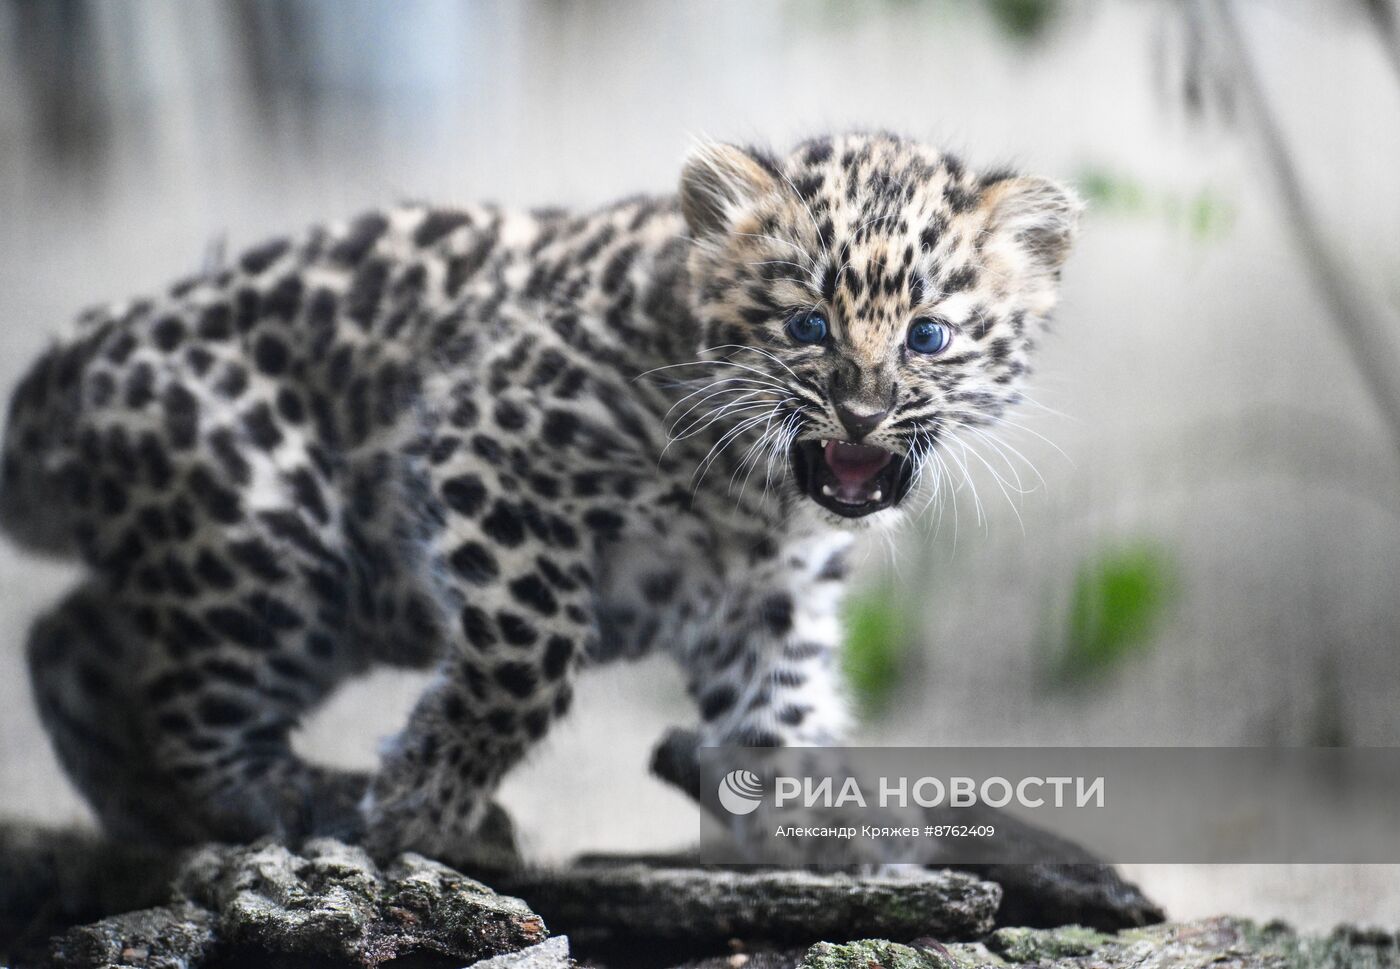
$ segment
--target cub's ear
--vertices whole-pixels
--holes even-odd
[[[1083,204],[1072,190],[1050,180],[1034,176],[1016,176],[996,182],[984,190],[984,205],[989,212],[987,230],[990,235],[1017,248],[1034,270],[1043,273],[1054,273],[1061,267],[1067,257],[1077,231]]]
[[[683,215],[694,237],[700,238],[729,229],[740,215],[762,197],[777,190],[778,182],[772,170],[772,164],[743,149],[728,144],[710,143],[701,146],[691,153],[684,166],[680,183],[680,201]]]

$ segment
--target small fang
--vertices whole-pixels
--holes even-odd
[[[823,485],[821,490],[823,495],[827,497],[834,497],[834,492],[833,488],[829,485]]]
[[[825,449],[829,443],[829,439],[821,439],[819,443],[821,448]]]
[[[871,496],[870,501],[874,502],[878,502],[882,500],[883,494],[882,490],[878,489],[873,492]]]

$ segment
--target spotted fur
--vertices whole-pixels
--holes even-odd
[[[694,153],[675,197],[632,199],[586,214],[404,206],[264,245],[156,297],[90,312],[38,362],[14,393],[4,456],[3,524],[19,541],[45,551],[82,556],[91,578],[36,626],[29,644],[34,691],[61,760],[112,831],[164,842],[364,830],[373,844],[451,855],[465,849],[499,778],[569,707],[579,666],[665,649],[685,668],[704,743],[827,744],[843,737],[847,719],[833,659],[852,526],[896,525],[910,501],[852,520],[828,512],[793,483],[792,449],[847,435],[840,408],[884,414],[864,440],[899,455],[921,482],[946,433],[994,420],[1014,400],[1048,314],[1078,209],[1071,195],[1041,179],[969,171],[956,158],[888,135],[809,140],[784,157],[717,144]],[[377,663],[435,667],[435,676],[372,778],[326,771],[295,757],[288,732],[341,681]],[[913,317],[936,317],[955,331],[953,346],[937,358],[910,354],[904,336]],[[821,346],[796,345],[783,328],[792,314],[818,308],[831,320],[832,337]]]

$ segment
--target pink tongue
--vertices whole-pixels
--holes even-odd
[[[867,488],[873,479],[892,459],[892,453],[882,448],[862,446],[833,440],[826,445],[824,452],[826,463],[841,487],[841,491],[852,495]]]

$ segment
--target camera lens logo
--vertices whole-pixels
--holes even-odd
[[[757,809],[761,804],[763,793],[763,786],[759,777],[751,771],[740,769],[726,773],[719,786],[718,793],[720,804],[733,815],[746,815]]]

